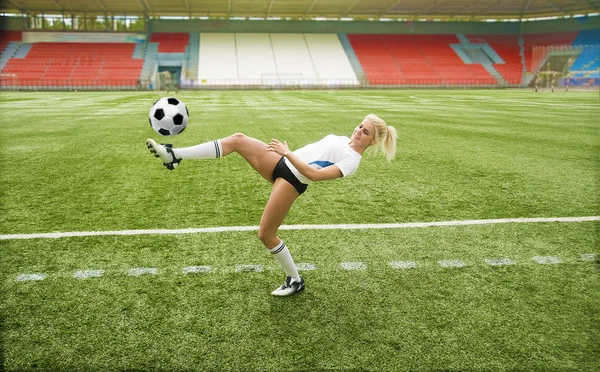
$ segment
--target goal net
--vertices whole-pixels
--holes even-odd
[[[303,77],[302,73],[261,73],[261,84],[266,85],[300,85],[303,81]]]
[[[5,90],[12,90],[16,91],[18,86],[18,78],[16,74],[12,74],[0,73],[0,89]]]
[[[168,71],[164,71],[160,72],[156,72],[154,80],[154,90],[157,91],[166,91],[173,90],[173,83],[170,72]]]

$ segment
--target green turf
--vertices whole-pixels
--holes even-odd
[[[583,260],[582,254],[598,254],[600,222],[567,222],[351,231],[330,230],[282,231],[282,235],[298,263],[311,263],[318,269],[304,272],[308,291],[294,298],[274,299],[268,293],[283,281],[282,272],[252,232],[133,236],[114,236],[0,241],[0,263],[3,361],[5,370],[115,371],[120,370],[234,370],[263,371],[364,370],[529,370],[600,371],[600,262]],[[179,92],[191,113],[189,128],[177,138],[159,138],[184,147],[241,131],[264,141],[277,137],[294,149],[330,134],[348,135],[366,114],[375,112],[400,131],[398,158],[392,164],[376,154],[365,155],[358,173],[346,179],[313,184],[294,206],[285,224],[386,223],[527,217],[600,216],[600,102],[597,92],[551,92],[465,90],[439,91],[350,91]],[[175,172],[168,172],[146,150],[144,140],[156,136],[147,123],[147,111],[158,96],[154,93],[1,93],[0,98],[0,189],[2,193],[0,234],[257,225],[270,188],[238,155],[214,161],[184,161]],[[77,270],[105,270],[101,278],[73,279]],[[128,270],[139,267],[158,268],[158,275],[128,276]],[[241,273],[234,270],[240,264],[264,265],[264,272]],[[211,266],[211,272],[183,275],[182,268],[197,265]],[[535,263],[534,256],[556,256],[563,262],[549,266]],[[18,274],[47,273],[44,281],[17,281]],[[490,258],[510,258],[516,265],[493,267],[485,262]],[[401,270],[389,267],[391,261],[413,261],[418,268]],[[440,268],[439,260],[462,260],[465,268]],[[362,262],[367,270],[345,271],[341,262]]]

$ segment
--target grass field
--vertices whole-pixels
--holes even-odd
[[[144,147],[148,136],[183,147],[241,132],[265,141],[275,138],[287,141],[292,150],[330,134],[348,135],[367,113],[376,113],[400,131],[399,149],[395,162],[388,163],[381,154],[366,154],[357,173],[348,178],[313,184],[292,208],[285,225],[382,224],[523,218],[600,217],[600,100],[597,92],[539,92],[504,90],[346,90],[340,91],[275,91],[179,92],[191,115],[187,131],[173,138],[159,138],[148,125],[147,112],[159,95],[152,92],[0,93],[0,204],[1,361],[6,371],[46,370],[51,371],[317,371],[321,370],[426,371],[600,371],[600,221],[538,223],[534,222],[404,228],[282,230],[281,234],[307,282],[307,291],[293,298],[272,298],[269,293],[284,281],[284,273],[257,239],[255,230],[271,188],[237,154],[215,161],[184,161],[173,173],[166,170]],[[250,230],[169,234],[83,236],[19,239],[11,234],[236,227]]]

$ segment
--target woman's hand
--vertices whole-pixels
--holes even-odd
[[[282,156],[287,156],[290,152],[286,141],[282,142],[281,142],[276,139],[272,139],[270,143],[268,144],[267,151],[277,152],[276,153]]]

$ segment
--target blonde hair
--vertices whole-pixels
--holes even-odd
[[[385,155],[387,160],[391,161],[394,157],[396,152],[397,142],[397,132],[395,128],[386,124],[385,121],[374,114],[369,114],[364,118],[374,125],[375,133],[373,143],[374,148],[380,148]]]

